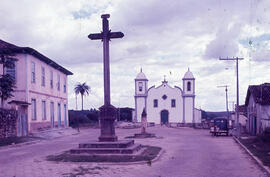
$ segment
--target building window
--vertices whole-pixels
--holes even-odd
[[[42,101],[42,120],[46,120],[46,101]]]
[[[60,74],[57,74],[57,90],[60,91]]]
[[[66,79],[64,77],[64,86],[63,84],[64,93],[66,93]]]
[[[41,67],[41,85],[44,86],[45,86],[45,68],[43,67]]]
[[[154,107],[158,107],[158,100],[156,99],[154,99],[154,103],[153,101]]]
[[[14,67],[10,68],[5,68],[4,72],[5,70],[5,74],[7,74],[11,76],[16,83],[16,61],[12,61]]]
[[[36,99],[32,99],[31,101],[32,113],[32,120],[36,120],[37,116],[36,109]]]
[[[50,87],[53,88],[53,71],[51,69],[50,74]]]
[[[176,101],[177,100],[173,99],[171,101],[171,107],[176,107]]]
[[[191,82],[187,82],[187,91],[191,91]]]
[[[141,82],[138,83],[139,91],[141,92],[142,91],[143,83]]]
[[[31,82],[34,83],[36,82],[35,75],[35,63],[33,62],[31,62]]]

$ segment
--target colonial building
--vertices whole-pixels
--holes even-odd
[[[250,134],[253,135],[261,134],[267,127],[270,127],[270,83],[263,83],[265,84],[257,85],[251,85],[248,87],[247,94],[245,102],[245,106],[247,107],[247,119],[248,117],[247,125],[247,129]]]
[[[141,121],[141,114],[144,108],[146,108],[147,114],[147,122],[153,122],[157,124],[178,123],[185,125],[193,125],[197,123],[201,123],[201,119],[200,110],[195,109],[195,79],[191,71],[188,69],[184,76],[182,80],[183,86],[183,90],[177,86],[171,87],[166,80],[162,81],[162,84],[157,87],[153,86],[148,89],[148,80],[145,75],[142,71],[138,74],[135,80],[135,121]],[[194,116],[198,114],[198,117]]]
[[[17,109],[19,114],[18,119],[18,135],[25,135],[29,132],[41,129],[55,127],[68,127],[68,93],[67,76],[72,74],[72,73],[52,60],[30,47],[19,47],[1,40],[0,41],[0,50],[8,50],[14,53],[17,59],[14,69],[5,69],[4,72],[9,74],[15,79],[16,83],[15,92],[12,94],[15,96],[6,101],[4,107]],[[2,73],[2,67],[0,64],[0,73]]]

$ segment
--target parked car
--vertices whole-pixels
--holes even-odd
[[[212,128],[210,128],[210,133],[214,136],[219,136],[217,135],[225,134],[227,137],[229,134],[228,122],[226,118],[217,118],[215,119],[214,120],[214,125],[210,127]]]

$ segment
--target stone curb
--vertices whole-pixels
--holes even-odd
[[[264,165],[262,161],[260,159],[253,155],[253,153],[248,150],[235,136],[233,136],[234,140],[252,157],[252,159],[254,159],[259,166],[266,172],[269,177],[270,175],[270,169],[269,167]]]
[[[136,162],[120,162],[116,163],[118,162],[112,163],[105,163],[107,162],[103,163],[96,163],[99,165],[130,165],[143,164],[147,164],[147,161],[140,161]],[[151,159],[151,163],[153,163],[159,160],[161,157],[165,152],[165,150],[161,149],[161,150],[157,156],[152,160]]]
[[[16,144],[14,144],[3,146],[0,147],[0,150],[2,150],[10,148],[14,148],[23,146],[28,145],[30,145],[38,143],[42,141],[48,141],[62,138],[68,136],[72,136],[80,134],[81,133],[76,132],[76,133],[69,134],[61,136],[56,137],[49,139],[42,139],[30,141]]]
[[[30,141],[22,143],[8,145],[0,147],[0,150],[2,150],[10,148],[14,148],[23,146],[28,145],[35,144],[44,140],[33,140],[35,141]]]

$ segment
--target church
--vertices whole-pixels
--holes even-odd
[[[135,114],[134,120],[140,122],[141,122],[141,113],[145,107],[147,114],[147,121],[152,122],[156,124],[169,124],[175,123],[182,126],[190,126],[201,123],[201,111],[195,108],[195,79],[192,73],[189,69],[185,74],[182,80],[183,85],[183,89],[177,86],[171,87],[165,79],[162,82],[158,87],[153,86],[148,89],[148,80],[144,73],[143,73],[141,68],[140,72],[135,79]]]

